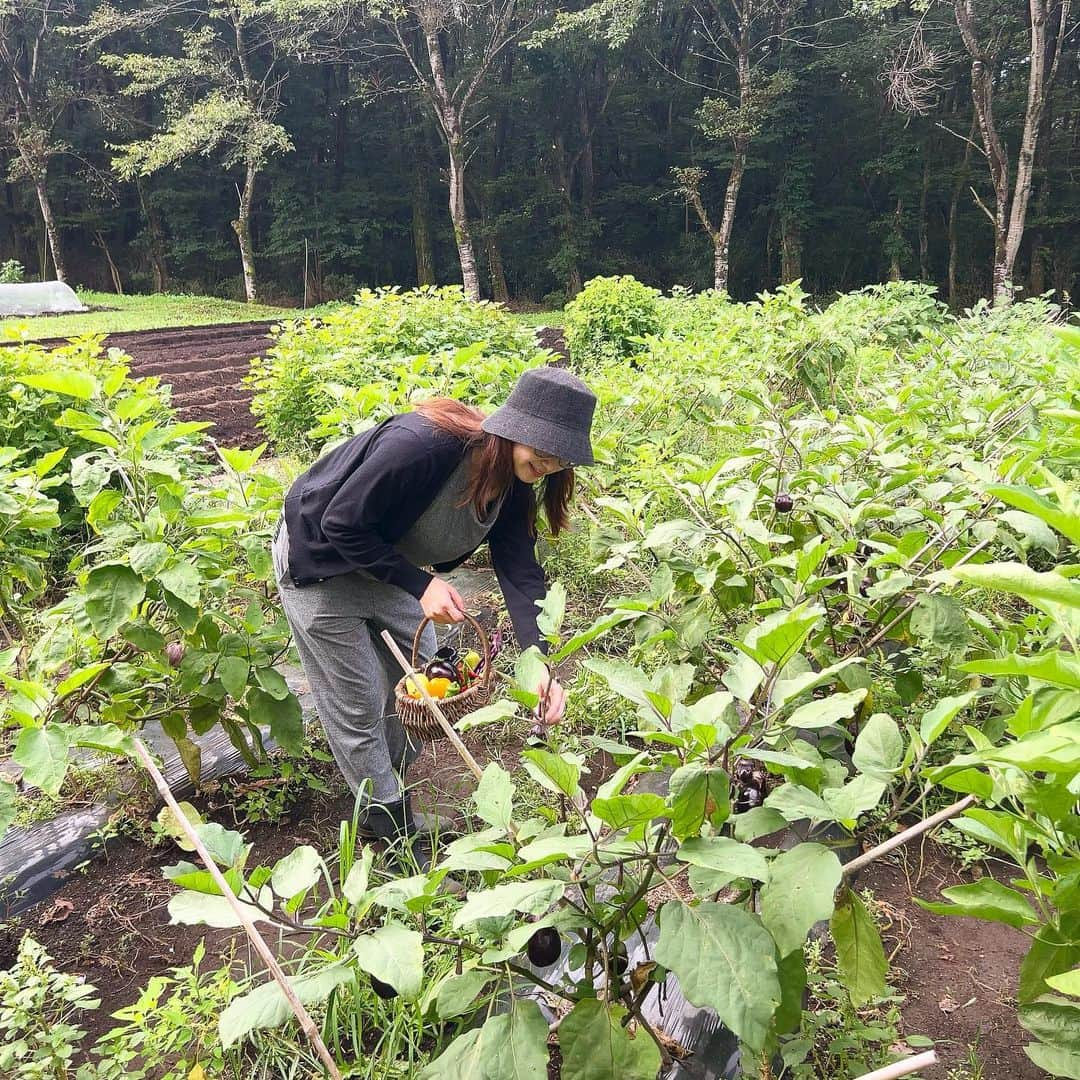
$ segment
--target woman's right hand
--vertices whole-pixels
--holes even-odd
[[[420,598],[420,602],[424,615],[437,624],[446,624],[461,622],[465,616],[465,604],[459,593],[447,582],[437,577],[432,579]]]

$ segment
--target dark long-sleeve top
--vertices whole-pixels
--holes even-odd
[[[419,599],[434,576],[409,562],[394,546],[410,529],[462,461],[467,449],[460,439],[436,427],[416,412],[393,417],[333,449],[294,482],[285,500],[284,515],[289,537],[289,570],[294,583],[300,587],[361,569],[381,581],[397,585]],[[546,594],[546,580],[535,555],[535,538],[529,527],[529,504],[535,497],[532,488],[515,478],[487,538],[494,568],[521,648],[543,644],[537,626],[538,603]],[[435,571],[445,574],[473,554],[469,551],[453,562],[435,566]]]

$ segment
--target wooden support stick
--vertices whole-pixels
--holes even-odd
[[[926,1052],[889,1065],[861,1076],[857,1080],[894,1080],[911,1074],[938,1063],[938,1058],[935,1051],[931,1050]]]
[[[398,661],[406,675],[412,677],[424,700],[432,711],[447,737],[478,781],[482,778],[483,771],[443,713],[435,700],[429,693],[425,684],[416,677],[419,673],[414,669],[397,644],[388,630],[384,630],[381,635],[387,646]]]
[[[248,937],[264,962],[273,979],[277,982],[305,1034],[312,1044],[332,1080],[341,1080],[341,1074],[323,1041],[313,1020],[296,995],[285,974],[248,913],[232,891],[210,853],[174,798],[165,779],[140,738],[136,737],[134,741],[136,751],[142,763],[151,776],[160,794],[172,812],[180,828],[194,847],[202,862],[242,925]]]
[[[865,852],[842,866],[844,877],[850,876],[883,855],[929,831],[945,821],[958,815],[977,801],[974,795],[969,795],[964,798]]]

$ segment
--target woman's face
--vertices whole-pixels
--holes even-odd
[[[513,443],[513,467],[515,476],[524,483],[532,485],[547,475],[558,472],[570,467],[570,463],[544,453],[521,443]]]

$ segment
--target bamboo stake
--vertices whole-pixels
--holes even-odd
[[[931,1050],[921,1054],[908,1058],[863,1075],[857,1080],[893,1080],[911,1074],[938,1063],[938,1058],[935,1051]]]
[[[865,852],[843,865],[842,870],[845,877],[850,876],[883,855],[929,831],[943,822],[958,815],[977,801],[974,795],[969,795],[964,798]]]
[[[195,849],[204,865],[242,925],[249,939],[264,962],[272,977],[279,985],[289,1005],[325,1067],[332,1080],[341,1080],[341,1074],[323,1041],[313,1020],[296,995],[285,974],[251,918],[229,886],[213,858],[176,801],[165,779],[140,738],[136,737],[134,743],[138,756],[151,776],[160,794],[172,812],[179,826]]]

